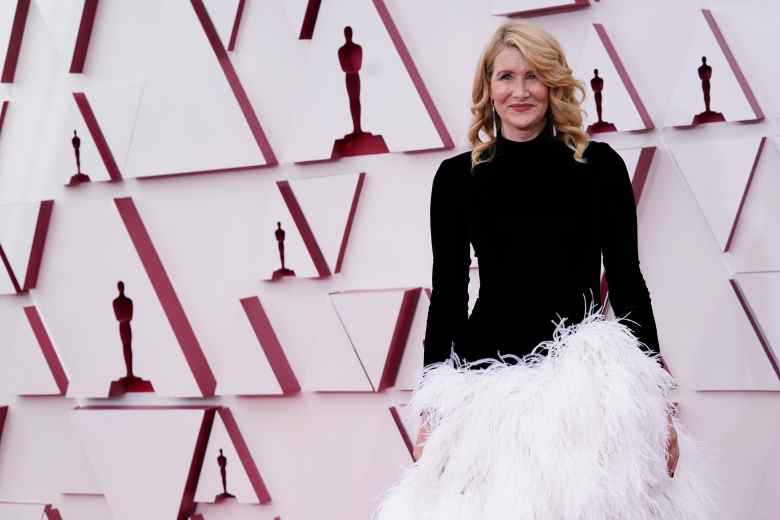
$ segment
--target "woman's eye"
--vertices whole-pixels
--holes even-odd
[[[531,72],[525,76],[535,80],[537,77],[537,75],[535,73]],[[500,75],[499,79],[503,79],[510,78],[511,76],[511,74],[507,73]]]

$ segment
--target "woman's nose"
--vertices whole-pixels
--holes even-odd
[[[528,89],[526,88],[523,79],[519,80],[514,89],[514,95],[518,98],[522,99],[526,97],[528,93]]]

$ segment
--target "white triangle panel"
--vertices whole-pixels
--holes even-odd
[[[583,123],[586,128],[590,125],[599,121],[595,103],[594,93],[591,87],[591,81],[594,77],[594,69],[598,69],[598,76],[603,79],[602,102],[602,120],[613,124],[618,131],[628,131],[646,129],[645,125],[630,94],[605,46],[592,24],[589,29],[582,49],[573,67],[575,77],[580,78],[585,84],[587,94],[583,108],[588,112]]]
[[[301,42],[300,90],[293,95],[299,99],[312,100],[312,85],[316,85],[317,103],[304,102],[299,104],[293,117],[305,119],[307,124],[300,127],[299,143],[294,158],[297,162],[330,159],[335,141],[352,132],[353,127],[344,72],[339,64],[338,51],[347,42],[343,31],[347,25],[353,29],[352,41],[362,47],[362,63],[359,73],[360,79],[361,126],[363,131],[381,136],[390,152],[442,148],[443,143],[419,94],[373,2],[351,1],[322,3],[318,15],[312,40]]]
[[[263,245],[259,252],[260,256],[255,263],[258,267],[262,279],[271,280],[275,271],[281,269],[282,265],[278,242],[275,234],[278,228],[277,222],[281,224],[281,228],[284,232],[283,246],[284,250],[284,267],[295,272],[295,278],[311,278],[318,277],[318,271],[307,249],[302,236],[276,184],[269,184],[263,195],[263,199],[260,203],[263,208],[263,215],[261,219],[252,229],[252,236],[248,238],[254,241],[260,241]]]
[[[204,411],[195,409],[80,409],[73,410],[71,416],[72,422],[82,440],[89,458],[100,482],[111,510],[117,520],[132,520],[140,518],[177,518]]]
[[[141,177],[218,170],[266,165],[266,161],[210,44],[191,2],[166,2],[161,10],[159,24],[149,31],[149,36],[155,39],[155,51],[144,90],[128,162],[128,177]]]
[[[739,81],[727,59],[703,13],[691,11],[689,19],[691,35],[687,49],[683,51],[683,58],[677,74],[676,85],[666,98],[669,102],[665,119],[665,126],[690,126],[695,115],[705,111],[704,91],[698,70],[702,65],[702,57],[706,57],[706,64],[711,67],[710,90],[710,110],[722,113],[726,121],[750,121],[758,118],[740,85]]]
[[[727,140],[709,140],[699,143],[670,145],[671,150],[706,219],[721,250],[725,251],[741,204],[747,187],[761,142],[760,138],[742,138]]]
[[[40,203],[17,203],[0,205],[0,244],[9,262],[16,279],[20,286],[24,284],[39,215]],[[0,272],[5,273],[5,269],[0,263]],[[0,294],[12,294],[16,292],[12,288],[10,292]]]
[[[375,389],[379,387],[400,308],[404,293],[403,289],[378,291],[358,291],[331,294],[331,298],[348,334]]]
[[[336,267],[342,242],[347,231],[347,225],[352,203],[360,176],[359,174],[345,174],[290,181],[290,185],[332,273],[336,273]]]
[[[232,494],[238,502],[248,504],[255,504],[259,502],[226,427],[220,415],[216,414],[206,450],[204,464],[201,470],[195,497],[195,501],[201,503],[215,503],[215,497],[223,492],[219,462],[220,448],[226,459],[226,481],[228,493]]]

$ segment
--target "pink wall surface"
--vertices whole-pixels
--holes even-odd
[[[0,351],[0,519],[41,518],[70,520],[205,519],[368,519],[382,494],[412,462],[409,448],[418,424],[405,405],[420,368],[431,277],[429,207],[432,177],[442,160],[468,150],[470,86],[479,54],[493,29],[511,16],[528,17],[558,37],[576,76],[588,85],[593,67],[605,76],[604,115],[617,130],[593,135],[619,150],[631,174],[638,203],[639,249],[665,359],[677,380],[682,419],[710,457],[720,487],[718,520],[777,519],[780,475],[780,326],[775,318],[780,308],[780,99],[779,4],[757,0],[591,0],[348,0],[344,1],[162,0],[153,2],[80,0],[6,0],[0,7]],[[353,139],[348,95],[338,57],[347,25],[361,48],[361,139]],[[703,105],[697,70],[702,54],[713,67],[712,108],[724,121],[691,125]],[[124,381],[128,303],[119,297],[118,281],[132,304],[133,381]],[[474,258],[469,289],[472,306],[480,283]],[[594,96],[588,88],[585,125],[595,122]],[[225,463],[227,497],[223,495],[220,464]],[[282,267],[278,241],[283,230],[285,261]],[[80,140],[78,166],[73,145],[74,130]]]

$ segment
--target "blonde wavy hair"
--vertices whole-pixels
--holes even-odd
[[[468,138],[473,148],[471,154],[472,169],[480,163],[491,161],[495,155],[495,135],[493,129],[493,116],[490,98],[490,81],[496,56],[506,47],[513,47],[519,51],[549,89],[549,105],[547,117],[552,117],[558,136],[574,153],[574,160],[584,163],[583,153],[588,146],[589,136],[582,128],[584,110],[580,107],[586,96],[582,81],[575,79],[558,41],[545,30],[525,20],[507,22],[498,27],[483,51],[477,67],[472,89],[472,121],[468,134]],[[489,138],[486,142],[481,139],[480,130]],[[579,89],[581,96],[578,100],[574,94]],[[500,117],[495,125],[500,129]]]

